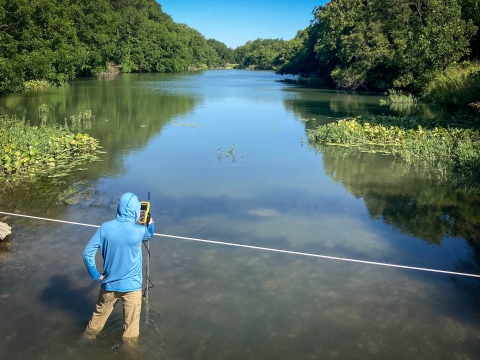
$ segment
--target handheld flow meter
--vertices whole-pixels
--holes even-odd
[[[148,223],[150,219],[150,202],[146,201],[141,201],[143,202],[140,202],[141,207],[140,210],[140,214],[138,222],[141,224],[144,224],[148,226]]]

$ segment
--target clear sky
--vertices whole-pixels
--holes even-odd
[[[306,28],[313,17],[312,12],[314,7],[325,3],[325,0],[224,0],[157,0],[162,6],[164,12],[172,16],[174,21],[178,23],[184,23],[200,32],[207,38],[213,38],[223,42],[228,46],[234,48],[243,44],[247,41],[259,38],[282,38],[286,40],[293,38],[298,30]]]

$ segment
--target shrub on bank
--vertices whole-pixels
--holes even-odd
[[[85,134],[74,134],[66,127],[42,125],[38,127],[33,127],[14,117],[0,116],[0,180],[15,181],[26,177],[33,178],[41,176],[59,177],[68,175],[72,168],[85,161],[98,160],[97,154],[99,147],[99,141]]]
[[[480,63],[474,63],[464,62],[462,65],[455,64],[443,71],[434,72],[422,87],[422,99],[446,107],[457,110],[469,109],[469,105],[480,102]]]

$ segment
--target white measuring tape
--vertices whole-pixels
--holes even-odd
[[[292,251],[278,249],[231,243],[217,241],[186,237],[164,234],[155,233],[152,235],[164,237],[199,242],[219,245],[223,245],[243,248],[266,251],[296,255],[320,258],[325,259],[337,260],[356,263],[389,267],[414,270],[428,272],[463,276],[476,278],[480,278],[480,275],[475,274],[455,272],[449,271],[425,268],[408,266],[393,264],[361,260],[339,257],[315,254]],[[101,226],[97,225],[87,224],[82,223],[32,216],[5,212],[0,212],[1,214],[47,221],[57,222],[67,224],[91,227],[97,228]]]

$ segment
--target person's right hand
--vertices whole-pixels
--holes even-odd
[[[150,224],[154,223],[153,218],[154,217],[150,217],[150,219],[149,224]]]
[[[107,277],[105,275],[101,275],[100,279],[98,280],[102,281]]]

